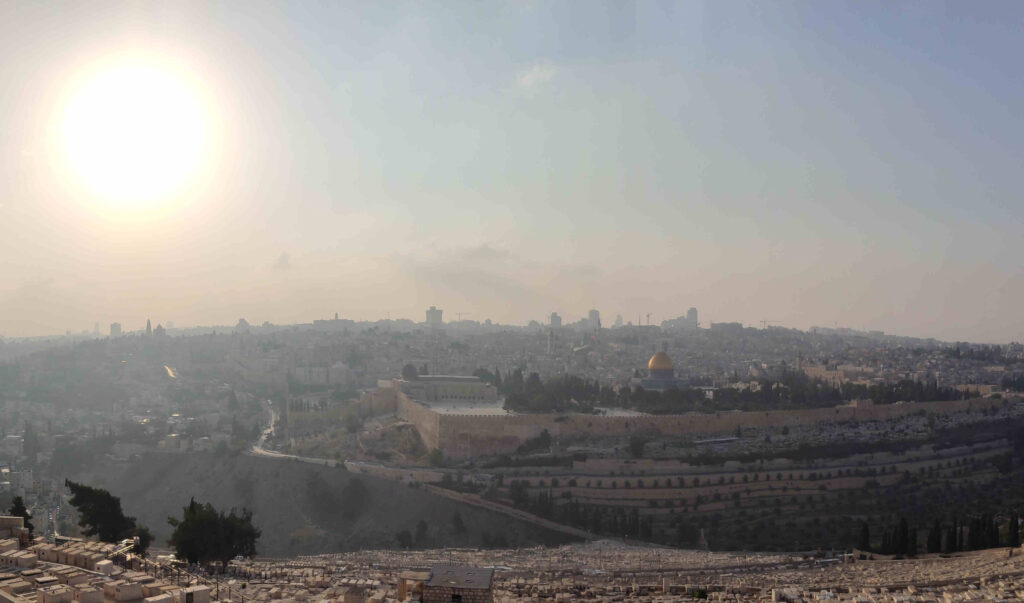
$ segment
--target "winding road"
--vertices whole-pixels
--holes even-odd
[[[495,512],[548,529],[586,540],[596,539],[594,534],[551,521],[524,511],[481,498],[479,495],[461,493],[425,483],[425,489],[434,494],[467,504]],[[283,453],[265,448],[267,439],[274,435],[279,417],[271,401],[267,400],[266,407],[269,414],[268,426],[261,433],[259,438],[246,453],[247,455],[296,461],[323,466],[335,467],[341,464],[347,467],[351,464],[354,470],[359,464],[330,459],[307,457]]]

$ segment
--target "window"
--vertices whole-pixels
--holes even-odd
[[[461,603],[462,601],[462,595],[460,594],[452,594],[451,597],[451,601],[454,603]]]

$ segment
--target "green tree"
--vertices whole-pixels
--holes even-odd
[[[10,516],[22,517],[24,520],[24,527],[29,530],[30,539],[34,534],[34,527],[30,520],[31,519],[31,515],[27,509],[21,496],[16,496],[13,500],[10,508],[8,512]]]
[[[405,549],[411,548],[412,544],[412,536],[408,529],[403,529],[395,534],[395,538],[400,548]]]
[[[460,513],[458,511],[454,511],[452,518],[452,525],[453,529],[456,534],[462,534],[466,532],[466,527]]]
[[[647,440],[647,439],[642,436],[634,434],[635,435],[630,436],[629,445],[629,449],[630,453],[633,458],[638,458],[642,457]]]
[[[895,527],[893,532],[892,549],[895,554],[908,554],[908,548],[910,543],[909,534],[909,527],[905,517],[901,515],[899,522]]]
[[[363,427],[364,419],[356,410],[350,410],[344,414],[343,419],[344,426],[348,433],[356,433]]]
[[[857,549],[864,551],[871,551],[869,527],[866,521],[862,521],[858,540]]]
[[[80,516],[79,525],[86,536],[97,536],[102,542],[116,542],[130,537],[136,526],[134,518],[126,516],[121,507],[120,499],[110,494],[107,490],[92,487],[66,480],[65,484],[72,493],[70,504],[76,508]]]
[[[256,554],[256,543],[262,532],[252,524],[252,512],[243,508],[239,513],[233,507],[227,515],[218,511],[209,503],[201,504],[192,499],[184,509],[182,519],[168,518],[168,523],[175,528],[167,544],[174,548],[177,556],[191,563],[208,565],[219,561],[223,572],[232,558],[237,556],[250,557]]]
[[[933,525],[929,532],[926,543],[927,551],[929,553],[937,553],[941,551],[942,532],[941,525],[938,519],[935,519]]]

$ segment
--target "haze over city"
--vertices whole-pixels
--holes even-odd
[[[943,602],[1024,600],[1024,213],[1020,204],[1024,154],[1024,3],[1017,1],[564,1],[0,0],[0,603],[433,603],[758,601]]]
[[[948,340],[1008,342],[1023,335],[1019,183],[1024,137],[1018,57],[1024,53],[1021,9],[1017,3],[609,3],[500,2],[441,6],[419,3],[4,2],[0,7],[0,132],[0,333],[9,337],[75,332],[116,321],[138,330],[149,317],[180,326],[304,322],[339,314],[349,319],[414,318],[432,303],[473,320],[523,324],[557,310],[573,321],[592,307],[631,320],[650,311],[657,323],[697,305],[705,321],[774,322],[785,327],[839,326]]]

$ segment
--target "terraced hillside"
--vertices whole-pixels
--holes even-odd
[[[923,534],[932,521],[983,513],[996,514],[1024,506],[1024,422],[1018,419],[976,423],[936,433],[929,441],[884,442],[780,451],[774,455],[705,457],[701,463],[694,459],[606,458],[573,461],[570,466],[497,468],[497,485],[487,495],[516,507],[597,533],[683,546],[702,545],[701,534],[712,549],[786,550],[855,546],[862,521],[866,521],[877,536],[902,514]]]

